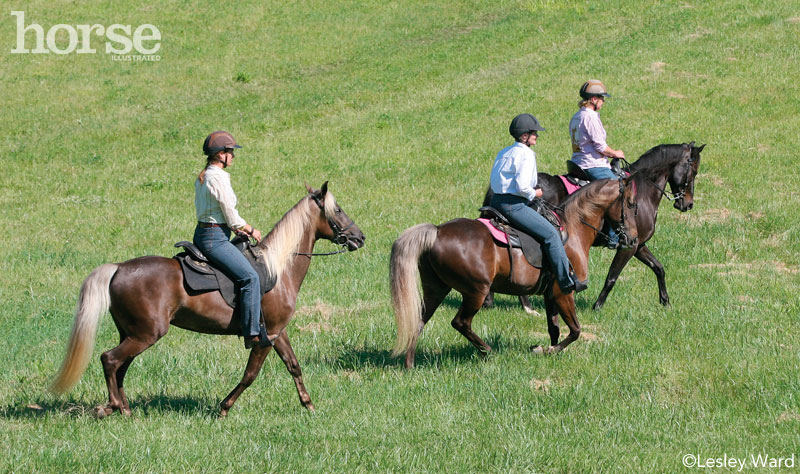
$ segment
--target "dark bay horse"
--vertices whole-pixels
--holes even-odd
[[[85,280],[81,289],[74,324],[63,363],[51,387],[55,393],[64,393],[75,385],[85,370],[91,355],[100,316],[109,310],[120,335],[120,345],[102,354],[101,360],[109,394],[109,404],[98,408],[97,416],[106,416],[117,410],[129,416],[131,412],[123,387],[124,378],[133,359],[165,335],[171,325],[201,333],[223,335],[241,335],[240,322],[219,292],[188,293],[184,286],[182,270],[176,259],[153,256],[144,256],[120,263],[99,265]],[[364,246],[365,236],[327,191],[327,181],[319,191],[308,187],[308,194],[283,216],[258,246],[266,253],[267,272],[278,277],[276,286],[262,297],[261,307],[267,334],[274,339],[274,347],[294,379],[301,404],[313,411],[313,405],[304,385],[300,368],[285,329],[294,312],[296,299],[310,264],[310,254],[317,239],[324,238],[345,246],[352,251]],[[221,404],[221,416],[226,415],[241,393],[255,380],[271,347],[255,347],[251,350],[243,378]]]
[[[593,307],[596,311],[603,306],[620,273],[634,255],[653,271],[657,279],[661,304],[667,306],[669,302],[665,281],[665,272],[662,264],[655,258],[646,244],[654,234],[658,209],[662,197],[667,197],[679,211],[686,212],[692,208],[695,179],[700,165],[700,154],[706,145],[695,146],[695,142],[680,144],[663,144],[652,148],[646,152],[635,162],[630,165],[630,172],[635,173],[634,180],[638,186],[638,197],[639,209],[636,221],[639,238],[638,247],[617,250],[612,262],[603,287]],[[538,182],[543,192],[542,200],[557,206],[566,200],[568,193],[560,177],[538,172]],[[530,310],[530,303],[524,295],[520,300],[526,310]],[[491,190],[488,190],[484,201],[486,206],[491,198]],[[491,305],[491,294],[487,300],[487,305]],[[668,182],[671,192],[665,190]]]
[[[406,353],[405,366],[410,369],[414,364],[417,341],[423,327],[452,288],[462,294],[462,304],[451,324],[484,354],[492,350],[471,328],[472,320],[490,291],[521,295],[538,292],[544,295],[551,346],[538,352],[558,353],[580,336],[580,329],[572,292],[564,294],[548,273],[529,265],[519,249],[514,249],[510,260],[508,248],[496,243],[485,225],[475,220],[459,218],[440,225],[422,224],[407,229],[394,243],[391,255],[391,291],[398,332],[393,354]],[[621,222],[629,238],[636,242],[635,212],[625,211],[636,207],[635,188],[632,181],[601,180],[590,184],[574,194],[564,204],[564,225],[570,236],[564,248],[578,278],[584,280],[587,275],[588,252],[604,219]],[[558,317],[559,313],[569,328],[569,335],[559,343]],[[418,277],[422,286],[422,296],[417,287]],[[548,279],[543,286],[540,281],[541,277]]]

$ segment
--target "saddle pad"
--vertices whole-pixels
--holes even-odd
[[[227,304],[232,308],[236,308],[236,299],[235,286],[232,280],[220,270],[204,262],[197,261],[187,252],[181,252],[173,257],[180,263],[183,272],[185,285],[188,289],[199,292],[213,291],[218,290]],[[268,292],[276,285],[276,278],[267,279],[266,268],[263,261],[264,257],[260,252],[256,252],[251,248],[244,249],[243,253],[258,274],[259,278],[261,294]]]
[[[580,189],[580,186],[578,186],[572,183],[563,175],[559,175],[558,177],[560,178],[564,185],[566,189],[568,195],[570,195]]]
[[[508,240],[505,233],[499,230],[493,225],[489,219],[481,218],[476,219],[487,227],[491,234],[494,239],[500,243],[508,245]]]
[[[529,235],[523,232],[519,232],[515,229],[511,228],[507,228],[508,233],[512,240],[512,248],[521,248],[525,257],[529,264],[537,268],[542,268],[542,251],[539,243]],[[489,230],[493,238],[500,244],[509,245],[508,240],[504,231],[495,226],[494,222],[483,218],[476,219],[484,224]]]

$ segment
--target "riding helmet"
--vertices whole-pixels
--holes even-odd
[[[522,113],[524,114],[517,115],[511,122],[509,129],[509,133],[516,139],[526,133],[530,133],[532,131],[543,131],[545,130],[534,116],[528,113]]]
[[[228,149],[241,148],[241,146],[237,144],[231,134],[225,131],[215,131],[207,136],[203,145],[203,151],[206,156],[211,156],[221,151]]]
[[[604,85],[601,81],[597,80],[590,80],[585,82],[581,88],[579,94],[582,99],[587,100],[594,96],[603,97],[610,97]]]

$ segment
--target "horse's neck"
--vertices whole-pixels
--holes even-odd
[[[309,226],[309,229],[303,237],[298,248],[298,253],[286,268],[280,282],[285,285],[289,285],[297,292],[298,292],[309,269],[312,257],[305,255],[298,255],[305,253],[312,253],[316,241],[315,230]]]

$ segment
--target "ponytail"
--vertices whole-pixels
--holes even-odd
[[[208,156],[207,157],[207,162],[204,168],[199,174],[197,178],[201,184],[204,183],[204,176],[208,167],[213,163],[220,161],[218,155],[224,151],[223,150]]]

